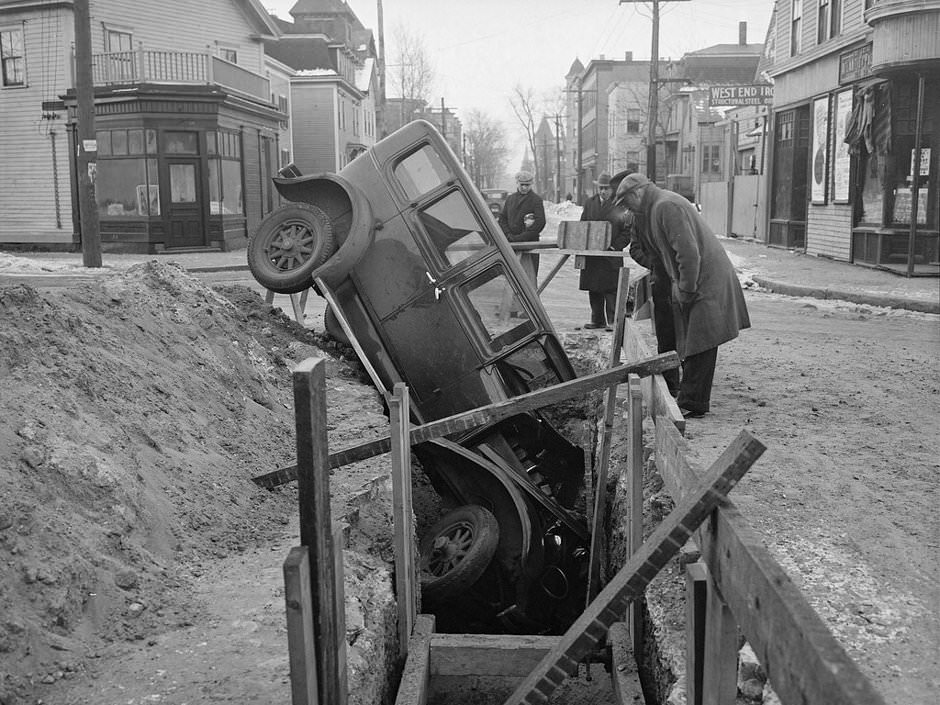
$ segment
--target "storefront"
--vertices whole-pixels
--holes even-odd
[[[113,91],[96,95],[96,159],[95,186],[102,246],[107,251],[153,253],[177,249],[208,248],[229,250],[244,246],[253,227],[277,205],[271,179],[276,172],[278,119],[284,117],[271,106],[230,96],[213,87],[171,88],[139,86],[131,92]],[[77,194],[73,189],[73,210],[79,227]]]
[[[768,192],[769,216],[768,244],[803,250],[810,254],[888,269],[908,275],[940,275],[938,165],[940,146],[940,0],[915,5],[894,0],[884,0],[863,8],[861,2],[846,5],[846,12],[859,12],[859,22],[811,49],[797,48],[797,53],[774,66],[775,102],[772,124],[772,181]]]

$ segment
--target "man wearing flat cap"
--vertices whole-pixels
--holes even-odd
[[[614,321],[616,297],[619,276],[617,271],[623,267],[623,257],[587,256],[579,277],[579,289],[588,293],[592,319],[582,327],[589,329],[597,329],[612,326]],[[582,211],[580,221],[609,221],[612,226],[611,242],[608,251],[622,251],[630,241],[630,223],[632,219],[623,207],[615,204],[612,192],[612,176],[603,172],[594,183],[597,193],[587,200]]]
[[[624,177],[618,186],[616,199],[637,215],[639,242],[650,257],[656,258],[671,282],[670,296],[676,325],[676,349],[682,364],[677,403],[686,418],[698,418],[710,411],[710,398],[719,345],[737,337],[740,330],[751,326],[742,290],[732,265],[723,247],[693,205],[681,195],[657,187],[642,174],[634,173]]]
[[[533,174],[525,171],[516,173],[517,191],[508,196],[498,217],[500,227],[510,242],[521,242],[538,241],[541,231],[545,228],[546,221],[542,197],[532,191]],[[533,252],[521,252],[520,258],[523,268],[531,281],[535,286],[539,263],[539,255]]]

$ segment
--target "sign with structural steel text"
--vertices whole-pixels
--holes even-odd
[[[773,86],[768,84],[740,84],[732,85],[710,86],[709,91],[709,107],[723,106],[771,105],[773,101]]]

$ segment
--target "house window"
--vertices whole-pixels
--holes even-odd
[[[3,87],[12,86],[25,86],[25,58],[23,28],[0,29],[0,63],[2,63],[2,83]]]
[[[233,64],[237,64],[237,50],[233,48],[229,47],[218,47],[218,57]]]
[[[129,31],[105,28],[105,44],[108,55],[104,60],[105,65],[97,64],[96,69],[103,70],[107,73],[102,78],[107,82],[124,82],[136,80],[136,64],[134,60],[132,45],[133,40],[132,35]]]
[[[642,111],[638,109],[627,109],[627,134],[638,134],[640,131],[642,119]]]
[[[802,23],[802,8],[803,0],[792,0],[791,19],[790,50],[790,55],[794,56],[800,53],[801,47]]]
[[[842,13],[841,0],[818,0],[817,43],[822,43],[828,39],[837,36],[841,30],[841,17]]]
[[[132,33],[125,31],[109,29],[106,32],[106,44],[108,52],[127,52],[132,51]]]
[[[720,173],[721,162],[720,157],[720,145],[715,144],[711,145],[704,145],[702,155],[702,173],[711,174],[716,174]]]

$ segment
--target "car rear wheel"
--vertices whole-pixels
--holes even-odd
[[[479,505],[465,505],[452,511],[432,526],[421,542],[420,549],[421,583],[422,598],[430,602],[441,602],[455,597],[470,587],[482,576],[495,554],[499,540],[499,527],[496,518],[490,511]]]
[[[293,203],[282,207],[268,215],[261,223],[249,243],[247,252],[249,268],[257,281],[268,290],[283,294],[297,293],[313,285],[312,273],[328,260],[335,250],[333,231],[329,217],[320,209],[307,203]]]

